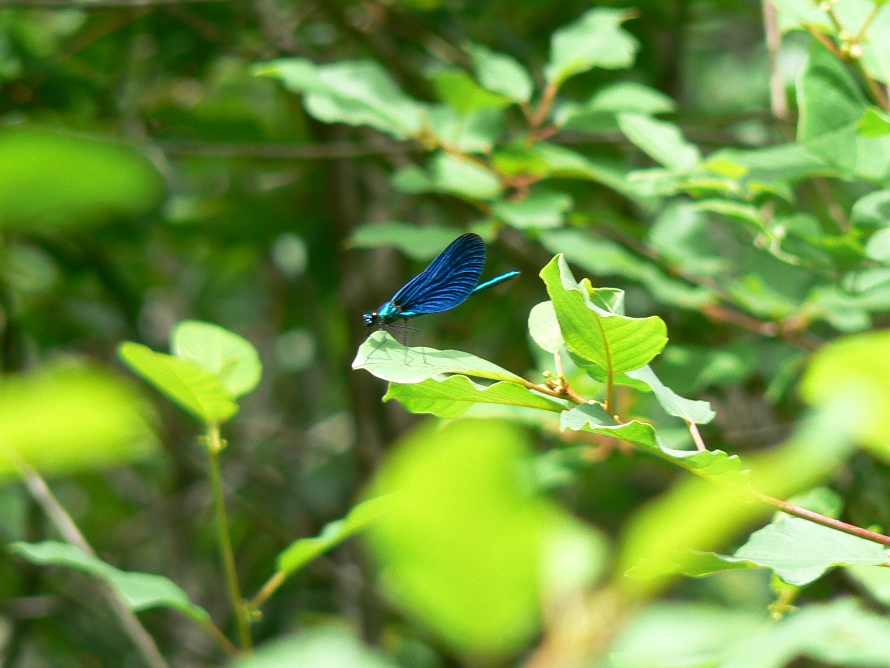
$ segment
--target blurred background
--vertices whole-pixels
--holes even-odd
[[[484,277],[519,268],[523,275],[450,311],[414,321],[422,330],[412,343],[465,350],[522,374],[539,364],[526,336],[527,312],[547,295],[537,274],[555,252],[577,250],[577,238],[500,225],[463,198],[402,191],[390,184],[395,171],[425,160],[425,147],[366,128],[319,122],[279,80],[253,75],[255,64],[292,55],[323,64],[359,58],[380,62],[406,94],[424,102],[438,99],[430,72],[469,64],[463,48],[470,41],[512,55],[540,80],[554,32],[592,7],[588,1],[340,0],[0,0],[0,362],[5,375],[75,358],[90,360],[127,376],[114,351],[126,339],[166,352],[170,330],[182,318],[216,323],[249,339],[260,350],[264,377],[227,429],[223,469],[238,568],[245,591],[253,592],[268,578],[274,557],[296,537],[309,536],[350,509],[392,443],[419,421],[395,402],[381,403],[386,383],[349,367],[366,332],[360,316],[379,307],[449,241],[468,228],[484,232],[489,255]],[[711,401],[719,417],[705,432],[710,444],[732,452],[757,450],[783,439],[801,409],[789,387],[808,347],[759,326],[756,312],[734,316],[697,307],[693,298],[641,270],[621,268],[628,258],[605,253],[617,245],[641,267],[652,259],[643,240],[656,211],[597,180],[567,180],[559,187],[573,198],[565,229],[597,228],[602,241],[575,274],[626,291],[629,315],[661,315],[671,339],[657,372],[677,392]],[[752,149],[794,136],[793,109],[770,109],[770,62],[761,3],[753,0],[641,0],[626,28],[640,43],[630,69],[595,69],[573,78],[559,91],[562,99],[579,100],[618,80],[641,83],[676,101],[669,116],[706,155],[717,148]],[[156,412],[162,451],[131,466],[56,478],[51,486],[99,554],[120,568],[165,574],[220,620],[228,616],[212,529],[212,507],[197,423],[154,393],[144,392]],[[2,666],[113,666],[129,650],[106,610],[89,600],[90,582],[82,576],[39,569],[0,553],[0,630]],[[328,618],[349,620],[369,640],[413,666],[462,666],[430,637],[386,611],[358,546],[349,542],[300,573],[267,603],[255,631],[259,642]],[[664,490],[677,472],[655,460],[616,451],[553,492],[569,509],[608,532],[617,532],[633,508]],[[219,665],[219,650],[201,629],[155,610],[142,618],[175,666]],[[885,466],[864,458],[854,460],[837,484],[849,496],[848,519],[873,524],[888,519]],[[624,173],[651,163],[608,121],[590,131],[563,131],[552,140]],[[0,542],[41,539],[53,534],[39,510],[18,484],[0,486]],[[729,577],[685,584],[684,595],[761,606],[770,600],[767,578],[739,584]],[[739,304],[758,302],[764,281],[790,289],[808,281],[765,251]],[[805,58],[809,35],[790,34],[775,64],[789,88]],[[847,208],[867,187],[829,183],[827,198]],[[720,231],[694,239],[733,249],[749,247],[749,240]],[[802,208],[826,195],[815,188],[800,193]],[[536,449],[550,448],[556,436],[533,432]],[[505,117],[508,129],[523,125],[517,109]],[[816,333],[829,338],[836,331],[822,323]]]

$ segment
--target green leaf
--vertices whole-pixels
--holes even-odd
[[[208,370],[220,380],[233,397],[239,397],[253,390],[260,381],[262,368],[256,348],[245,339],[214,324],[186,320],[177,324],[171,334],[171,350],[176,357],[194,362]]]
[[[317,65],[308,60],[300,58],[287,58],[264,63],[255,67],[254,74],[279,78],[288,90],[304,94],[307,111],[317,119],[330,123],[341,122],[353,125],[367,125],[400,139],[416,136],[421,130],[421,105],[401,91],[384,68],[377,63],[369,60],[343,61],[328,65]]]
[[[464,352],[452,350],[440,350],[424,347],[409,348],[398,342],[387,332],[380,330],[373,333],[360,347],[352,364],[352,369],[364,369],[381,379],[398,383],[418,383],[441,374],[459,374],[498,381],[503,380],[515,383],[522,383],[522,378],[488,361]]]
[[[500,181],[496,175],[478,163],[467,158],[457,157],[444,153],[438,153],[432,160],[430,167],[433,185],[438,191],[445,192],[477,200],[493,200],[499,197],[502,189]]]
[[[364,530],[384,513],[388,512],[395,500],[394,494],[363,501],[355,505],[346,516],[338,520],[327,523],[317,537],[297,539],[279,554],[276,560],[276,570],[285,576],[289,576],[315,559],[346,540]]]
[[[612,131],[617,129],[617,114],[624,112],[633,112],[646,115],[654,115],[673,112],[676,105],[672,99],[657,90],[635,82],[621,81],[603,88],[584,103],[568,102],[559,106],[554,114],[554,123],[562,129],[592,132]]]
[[[719,668],[781,668],[795,663],[807,665],[807,657],[821,665],[844,666],[890,666],[890,622],[885,615],[879,615],[864,608],[862,604],[852,599],[838,599],[822,604],[809,604],[766,627],[765,632],[753,635],[724,654]]]
[[[800,391],[805,400],[812,404],[824,404],[836,401],[839,396],[852,397],[857,400],[860,419],[850,422],[863,442],[876,448],[878,453],[886,458],[890,456],[890,331],[877,331],[838,338],[819,350],[813,357],[800,385]]]
[[[455,68],[440,71],[433,76],[432,82],[440,98],[460,114],[465,116],[473,112],[485,109],[499,109],[511,104],[511,99],[491,92],[480,86],[467,73],[459,69]]]
[[[516,102],[529,102],[533,89],[533,84],[530,74],[519,62],[507,55],[496,52],[483,45],[470,44],[468,48],[476,77],[481,84],[490,91],[506,97]]]
[[[130,387],[109,375],[94,369],[74,367],[48,368],[29,375],[7,375],[0,379],[0,482],[18,473],[18,462],[23,461],[43,474],[63,474],[115,465],[143,457],[154,450],[156,441],[148,424],[142,403]]]
[[[874,566],[863,566],[849,566],[845,569],[848,575],[866,590],[870,596],[885,607],[890,607],[890,568]]]
[[[831,569],[840,566],[857,564],[862,565],[878,565],[887,562],[889,557],[887,548],[873,542],[854,536],[796,517],[784,517],[753,533],[745,544],[735,552],[734,557],[771,569],[786,583],[801,586],[809,584]]]
[[[879,137],[890,134],[890,114],[876,107],[870,107],[864,112],[857,125],[857,130],[860,135],[866,137]]]
[[[415,413],[428,413],[444,418],[456,418],[464,415],[469,408],[480,403],[488,403],[527,407],[557,412],[564,410],[566,405],[547,398],[521,385],[512,382],[502,381],[487,385],[474,382],[464,375],[452,375],[441,380],[432,378],[413,384],[392,383],[383,400],[397,399],[408,411]]]
[[[81,571],[102,579],[109,583],[121,596],[129,609],[136,612],[159,607],[164,607],[176,610],[202,623],[210,621],[209,613],[189,600],[187,594],[177,585],[166,577],[151,574],[122,571],[92,555],[87,554],[73,545],[55,541],[46,541],[38,543],[14,543],[8,547],[12,553],[34,564],[66,567]]]
[[[869,193],[856,201],[852,209],[851,222],[857,229],[878,229],[890,227],[890,188]]]
[[[165,184],[157,171],[145,157],[132,149],[110,143],[41,130],[5,127],[0,129],[0,172],[4,175],[0,182],[0,229],[38,230],[43,228],[66,227],[74,228],[108,222],[125,217],[134,218],[145,214],[160,204],[165,194]]]
[[[225,421],[237,412],[238,408],[231,393],[217,376],[195,362],[155,352],[143,345],[131,342],[124,342],[118,346],[118,355],[132,370],[181,407],[206,424]]]
[[[667,336],[665,324],[660,318],[654,316],[647,318],[630,318],[609,313],[591,302],[589,290],[576,282],[563,256],[558,254],[542,271],[541,275],[553,303],[563,336],[569,349],[585,359],[598,364],[610,374],[636,369],[646,364],[659,354],[666,344]]]
[[[639,45],[637,40],[620,26],[627,20],[635,16],[634,10],[622,10],[607,8],[595,8],[587,12],[578,20],[556,31],[551,38],[550,60],[545,69],[545,76],[548,84],[559,86],[569,77],[596,67],[608,69],[622,69],[632,66]]]
[[[721,482],[744,483],[748,477],[746,470],[738,457],[719,450],[700,451],[694,450],[679,450],[667,447],[658,437],[652,425],[634,420],[625,423],[617,424],[600,406],[582,405],[561,413],[560,430],[586,431],[633,443],[651,454],[680,466],[700,476]]]
[[[662,383],[648,365],[638,369],[625,372],[630,378],[641,381],[650,387],[661,405],[668,414],[681,418],[688,422],[699,424],[708,424],[716,415],[707,401],[692,400],[681,397]]]
[[[752,205],[731,200],[721,199],[707,199],[695,203],[695,208],[701,211],[706,211],[715,213],[753,225],[757,230],[764,231],[771,234],[772,232],[756,207]]]
[[[569,195],[545,188],[536,188],[526,198],[520,201],[499,201],[494,203],[492,207],[493,214],[506,222],[510,226],[518,229],[558,227],[563,224],[565,216],[573,208],[573,200]]]
[[[671,123],[654,119],[645,115],[634,113],[623,113],[618,116],[618,123],[621,130],[629,140],[655,160],[670,170],[681,171],[689,171],[701,162],[701,155],[699,149],[684,138],[679,128]]]
[[[462,232],[458,229],[439,226],[419,226],[415,224],[398,222],[389,222],[385,223],[367,223],[356,227],[347,241],[347,248],[369,248],[394,247],[413,260],[431,260],[436,256]]]
[[[562,511],[531,491],[528,483],[529,451],[523,432],[503,421],[457,420],[440,427],[429,425],[411,434],[392,451],[372,487],[372,493],[400,493],[398,505],[371,526],[366,535],[375,561],[387,576],[382,582],[394,603],[458,651],[488,660],[510,655],[526,646],[540,627],[541,591],[579,591],[589,586],[604,566],[603,540],[598,534],[579,525]]]
[[[749,179],[768,182],[775,181],[786,181],[793,182],[813,176],[826,176],[835,175],[836,171],[825,159],[810,152],[803,143],[794,142],[750,150],[724,149],[719,150],[709,156],[708,164],[712,164],[714,160],[726,160],[746,168]]]
[[[544,350],[553,354],[557,354],[564,343],[552,301],[545,301],[532,308],[529,315],[528,324],[529,334],[538,346]]]
[[[543,173],[554,178],[564,178],[590,180],[600,183],[633,200],[639,200],[639,195],[633,187],[628,184],[627,171],[604,161],[599,161],[562,146],[548,142],[536,142],[533,153],[543,166]]]
[[[332,626],[311,628],[296,635],[278,639],[259,648],[256,653],[228,664],[230,668],[397,668],[397,666],[371,648],[366,647],[344,628]]]
[[[865,246],[866,256],[880,262],[886,262],[890,261],[890,227],[876,231],[870,238]]]
[[[503,112],[495,109],[483,109],[463,116],[447,105],[430,105],[427,110],[426,121],[429,129],[441,145],[460,153],[476,153],[487,154],[491,152],[503,131]],[[432,185],[426,189],[432,190]]]

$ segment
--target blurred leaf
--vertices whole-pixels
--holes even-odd
[[[857,398],[860,419],[851,420],[851,427],[865,443],[872,446],[885,458],[890,457],[890,371],[890,331],[876,331],[836,339],[818,351],[813,357],[800,384],[801,394],[809,404],[823,404],[836,402],[840,396]]]
[[[695,203],[695,208],[699,210],[715,213],[753,225],[757,230],[764,231],[771,234],[772,232],[756,207],[749,204],[723,199],[707,199]]]
[[[538,346],[544,350],[553,354],[557,354],[564,343],[552,301],[545,301],[534,306],[529,313],[528,326],[529,334]]]
[[[886,262],[890,261],[890,227],[876,231],[869,239],[865,247],[866,255],[870,258],[882,262]]]
[[[670,123],[654,119],[648,116],[636,113],[623,113],[618,116],[619,127],[629,140],[655,160],[667,168],[676,171],[689,171],[701,161],[701,154],[696,146],[686,141],[678,127]]]
[[[424,347],[409,348],[398,342],[387,332],[379,330],[372,333],[360,347],[352,364],[352,369],[364,369],[381,379],[398,383],[418,383],[441,374],[460,374],[498,381],[503,380],[515,383],[522,383],[522,378],[492,363],[465,352],[453,350],[440,350]]]
[[[195,362],[155,352],[143,345],[131,342],[124,342],[118,346],[118,355],[132,370],[182,408],[186,410],[206,424],[225,421],[237,412],[238,408],[231,393],[217,376]]]
[[[633,10],[605,8],[600,7],[588,11],[578,20],[558,30],[552,35],[551,42],[550,60],[545,69],[545,76],[549,84],[559,86],[569,77],[596,67],[611,69],[621,69],[631,67],[639,45],[636,39],[620,25],[637,14]]]
[[[17,461],[21,460],[43,474],[60,474],[115,465],[145,456],[154,448],[155,442],[140,401],[130,388],[111,376],[94,369],[72,367],[44,370],[28,375],[6,375],[0,383],[0,480],[18,473]]]
[[[297,635],[283,638],[262,646],[252,655],[228,664],[229,668],[320,668],[397,668],[394,664],[373,650],[364,646],[347,630],[334,627],[326,628],[311,628]]]
[[[481,403],[489,403],[528,407],[557,412],[564,410],[564,405],[536,393],[525,387],[514,382],[502,381],[487,385],[475,382],[462,375],[452,375],[442,379],[431,378],[414,384],[391,383],[383,401],[396,399],[409,411],[415,413],[428,413],[444,418],[456,418],[462,416],[471,406]]]
[[[496,52],[483,45],[470,44],[468,48],[473,64],[474,72],[479,82],[489,90],[517,102],[529,102],[533,91],[533,82],[529,73],[519,62],[507,55]]]
[[[686,270],[700,275],[711,276],[718,275],[728,268],[728,259],[724,257],[722,250],[712,237],[706,216],[702,215],[694,203],[677,203],[664,207],[648,232],[649,244],[672,262],[679,264]]]
[[[857,583],[873,598],[882,605],[886,607],[890,607],[890,569],[885,566],[871,566],[855,565],[846,567],[845,570],[850,577]]]
[[[285,576],[289,576],[329,550],[362,531],[390,509],[395,501],[393,495],[389,495],[366,500],[355,505],[344,518],[326,524],[317,537],[297,539],[279,554],[276,560],[276,570]]]
[[[131,149],[108,142],[81,138],[43,130],[14,128],[0,128],[0,171],[4,176],[0,182],[0,229],[7,228],[28,230],[56,227],[77,227],[102,223],[125,217],[131,218],[143,215],[160,204],[165,193],[165,185],[159,173],[143,155]]]
[[[796,142],[749,150],[729,149],[721,149],[709,155],[709,164],[718,159],[732,162],[746,169],[750,179],[764,181],[785,181],[794,182],[812,176],[835,175],[836,171],[824,158],[814,154],[802,143]]]
[[[366,534],[373,554],[386,578],[382,579],[392,600],[462,653],[491,657],[516,652],[534,637],[538,627],[541,589],[546,582],[545,558],[570,536],[574,546],[581,546],[582,560],[591,562],[584,570],[590,578],[600,568],[601,543],[554,507],[530,492],[523,473],[530,463],[527,445],[522,433],[502,422],[472,420],[451,422],[439,429],[426,427],[408,436],[394,451],[372,487],[374,493],[400,492],[398,508],[374,524]]]
[[[519,201],[498,201],[493,204],[492,209],[493,214],[506,222],[512,227],[519,229],[557,227],[562,225],[566,214],[572,209],[573,201],[569,195],[549,189],[538,188],[533,190],[527,197]]]
[[[431,160],[430,171],[432,178],[432,182],[436,190],[479,200],[493,200],[501,195],[501,184],[496,175],[478,163],[467,158],[457,157],[440,152]]]
[[[872,192],[858,199],[853,206],[851,217],[851,221],[854,226],[861,229],[867,229],[874,228],[878,229],[890,226],[890,189],[885,189]]]
[[[561,413],[560,430],[586,431],[630,442],[659,457],[704,477],[723,482],[744,482],[747,478],[746,472],[739,457],[719,450],[702,451],[692,450],[679,450],[667,447],[658,437],[652,425],[634,420],[618,424],[600,406],[582,405]]]
[[[853,599],[837,599],[827,604],[811,604],[789,614],[768,627],[764,633],[758,634],[735,646],[720,662],[719,668],[782,668],[799,657],[807,657],[824,664],[840,666],[890,667],[890,620],[865,609]]]
[[[879,137],[890,133],[890,114],[887,113],[875,107],[870,107],[865,112],[860,119],[857,126],[857,131],[861,136],[870,137]]]
[[[223,384],[233,397],[239,397],[253,390],[260,381],[262,369],[257,350],[249,341],[219,326],[203,322],[186,320],[178,323],[171,332],[171,350],[176,357],[197,363],[216,376]]]
[[[655,602],[647,607],[622,630],[609,653],[609,668],[649,668],[723,666],[719,662],[731,648],[749,638],[757,636],[769,624],[764,612],[704,603],[669,600]]]
[[[447,105],[430,105],[427,110],[426,118],[429,128],[441,144],[461,153],[490,153],[494,148],[496,142],[503,131],[503,113],[495,109],[483,109],[463,116]]]
[[[568,102],[559,106],[554,115],[555,124],[567,130],[599,132],[617,128],[617,114],[624,112],[635,112],[639,114],[652,115],[672,112],[676,106],[673,100],[656,89],[632,81],[621,81],[602,88],[585,103]]]
[[[667,342],[666,327],[661,319],[654,316],[647,318],[630,318],[609,313],[592,303],[587,288],[577,283],[563,256],[558,254],[542,271],[541,275],[553,303],[563,336],[568,347],[583,358],[598,364],[611,374],[638,368],[646,364],[659,354]]]
[[[177,585],[166,577],[151,574],[122,571],[70,544],[54,541],[46,541],[39,543],[29,543],[19,542],[8,546],[11,552],[34,564],[67,567],[87,573],[107,581],[121,596],[129,609],[136,612],[159,607],[172,608],[202,623],[209,621],[210,616],[208,612],[190,601],[186,593]]]
[[[705,401],[687,399],[680,396],[667,387],[659,380],[650,367],[647,365],[638,369],[632,370],[626,372],[629,377],[643,382],[650,387],[661,405],[668,414],[681,418],[688,422],[700,424],[707,424],[717,415],[711,408],[709,402]]]
[[[493,93],[478,85],[472,77],[462,70],[455,68],[440,71],[433,75],[432,82],[440,98],[460,114],[464,116],[483,109],[499,109],[511,104],[511,100],[501,95]]]
[[[429,260],[435,257],[460,234],[461,230],[437,226],[419,226],[409,223],[390,222],[386,223],[368,223],[356,227],[347,241],[348,248],[376,248],[392,246],[410,258],[416,260]]]
[[[627,181],[627,172],[602,160],[598,160],[554,143],[541,141],[536,143],[533,149],[533,153],[543,166],[546,174],[554,178],[564,178],[590,180],[600,183],[631,199],[638,199],[639,195]]]
[[[329,123],[343,122],[352,125],[367,125],[400,139],[416,136],[421,128],[421,105],[401,91],[384,68],[376,62],[368,60],[343,61],[327,65],[317,65],[306,59],[298,58],[286,58],[259,64],[253,69],[256,75],[277,77],[290,91],[304,94],[307,111],[319,120]]]

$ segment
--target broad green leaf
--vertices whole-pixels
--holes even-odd
[[[564,343],[552,301],[545,301],[532,308],[529,315],[528,324],[529,334],[538,346],[544,350],[553,354],[558,353]]]
[[[745,641],[738,644],[722,657],[719,668],[781,668],[810,658],[822,665],[884,667],[890,666],[890,622],[885,615],[880,615],[865,609],[857,600],[841,598],[827,603],[806,605],[766,628],[765,632],[751,636]]]
[[[872,192],[858,199],[853,206],[851,217],[852,224],[858,229],[878,229],[890,227],[890,189],[885,189]]]
[[[768,182],[775,181],[795,182],[813,176],[834,176],[838,171],[823,158],[807,150],[805,144],[794,142],[750,150],[726,149],[719,150],[709,156],[709,164],[718,159],[731,161],[747,169],[749,179]]]
[[[462,375],[452,375],[441,380],[432,378],[417,383],[409,384],[392,383],[382,401],[396,399],[409,411],[415,413],[428,413],[444,418],[456,418],[464,415],[469,408],[480,403],[504,404],[559,412],[565,409],[565,405],[550,399],[514,382],[502,381],[487,385],[475,382]]]
[[[496,109],[483,109],[463,116],[447,105],[430,105],[427,109],[426,117],[427,127],[441,145],[460,153],[468,153],[487,154],[491,152],[504,129],[503,112]],[[432,184],[427,189],[432,190]]]
[[[304,94],[307,111],[319,120],[330,123],[341,122],[353,125],[367,125],[401,139],[416,136],[421,130],[421,105],[401,91],[384,68],[376,62],[367,60],[343,61],[327,65],[317,65],[308,60],[300,58],[287,58],[260,64],[254,70],[256,75],[278,77],[289,90]]]
[[[732,647],[753,637],[759,637],[768,624],[766,610],[750,606],[733,606],[674,600],[661,600],[651,604],[634,617],[620,633],[609,651],[607,667],[612,668],[689,668],[720,667],[720,661]],[[745,583],[735,584],[743,587]]]
[[[143,345],[131,342],[124,342],[118,346],[118,355],[132,370],[181,407],[202,421],[206,424],[225,421],[237,412],[238,408],[231,393],[217,376],[195,362],[156,352]]]
[[[130,387],[111,376],[95,369],[72,367],[55,369],[48,368],[28,375],[8,375],[0,379],[0,482],[17,474],[20,460],[44,474],[64,474],[116,465],[142,457],[152,452],[156,443],[148,424],[142,403]]]
[[[681,266],[686,270],[703,276],[718,276],[729,268],[729,260],[724,256],[723,250],[712,236],[709,219],[699,211],[693,203],[685,202],[677,202],[664,207],[649,229],[647,236],[649,244],[668,260]]]
[[[734,557],[771,569],[786,583],[801,586],[808,584],[817,579],[830,569],[847,565],[880,565],[890,560],[887,548],[879,544],[854,536],[796,517],[784,517],[753,533],[745,544],[735,552]]]
[[[499,109],[511,104],[511,99],[491,92],[480,86],[472,77],[462,70],[456,68],[443,70],[433,75],[432,82],[440,98],[460,114],[464,116],[483,109]]]
[[[522,383],[522,378],[488,361],[464,352],[452,350],[440,350],[424,347],[407,347],[397,341],[386,331],[376,331],[361,345],[352,364],[352,369],[364,369],[381,379],[398,383],[417,383],[441,374],[459,374],[498,381],[503,380],[515,383]]]
[[[685,139],[678,127],[665,121],[657,120],[645,115],[636,113],[623,113],[618,116],[618,123],[621,130],[630,141],[656,161],[668,169],[676,171],[689,171],[701,161],[701,155],[699,149]]]
[[[492,213],[506,222],[510,226],[518,229],[559,227],[563,224],[566,214],[572,209],[573,201],[569,195],[549,189],[537,188],[521,201],[499,201],[494,203],[492,207]]]
[[[371,648],[365,646],[345,629],[338,626],[310,628],[296,635],[278,639],[257,649],[255,653],[229,664],[229,668],[396,668],[397,666]]]
[[[866,255],[870,258],[882,262],[886,262],[890,261],[890,227],[876,231],[869,239],[865,247]]]
[[[590,405],[582,405],[562,413],[560,417],[560,430],[586,431],[630,442],[648,452],[682,467],[700,476],[721,482],[742,483],[747,480],[747,474],[739,457],[718,450],[705,451],[689,450],[679,450],[667,447],[658,437],[652,425],[634,420],[619,425],[599,407]]]
[[[890,134],[890,114],[875,107],[870,107],[865,112],[860,119],[857,125],[857,131],[861,136],[870,137],[879,137]]]
[[[558,254],[542,271],[541,275],[553,303],[563,336],[569,348],[584,359],[598,364],[610,374],[636,369],[646,364],[662,351],[667,341],[666,327],[661,319],[654,316],[647,318],[630,318],[609,313],[591,303],[588,288],[577,283],[563,256]]]
[[[544,167],[543,173],[554,178],[564,178],[590,180],[600,183],[631,199],[639,199],[639,194],[627,183],[627,172],[619,167],[581,154],[563,146],[548,142],[537,142],[533,149],[533,153]]]
[[[208,323],[186,320],[177,324],[171,334],[171,350],[176,357],[197,363],[216,376],[223,384],[233,397],[238,397],[251,391],[259,383],[262,369],[257,350],[249,341],[216,325]]]
[[[164,607],[176,610],[200,622],[207,622],[210,618],[209,613],[189,600],[187,594],[177,585],[166,577],[143,573],[122,571],[92,555],[87,554],[74,545],[55,541],[46,541],[38,543],[17,542],[9,546],[11,552],[34,564],[50,566],[58,566],[75,569],[100,578],[108,582],[121,596],[129,609],[136,612],[159,607]]]
[[[357,227],[347,241],[348,247],[365,248],[394,247],[413,260],[429,260],[435,257],[462,232],[458,229],[436,226],[427,226],[421,227],[415,224],[396,222],[375,224],[367,223]]]
[[[801,394],[810,404],[826,404],[838,401],[840,397],[856,397],[859,409],[859,419],[851,421],[851,426],[865,443],[874,447],[886,458],[890,456],[890,331],[885,330],[843,337],[832,342],[818,351],[813,357],[800,385]]]
[[[554,115],[555,124],[567,130],[573,130],[593,132],[600,132],[617,129],[617,114],[624,112],[632,112],[648,115],[654,115],[672,112],[676,108],[673,100],[659,91],[635,82],[623,81],[611,85],[599,91],[585,103],[568,102],[559,106]]]
[[[159,173],[143,155],[129,148],[111,143],[36,129],[0,127],[0,172],[4,175],[0,182],[0,228],[30,230],[59,227],[75,228],[108,222],[125,217],[134,218],[145,214],[160,204],[165,193],[165,185]]]
[[[569,77],[596,67],[611,69],[622,69],[632,66],[639,44],[636,38],[622,28],[622,23],[636,15],[633,10],[605,8],[600,7],[588,11],[580,19],[556,31],[551,38],[550,60],[545,69],[545,76],[549,84],[559,86]]]
[[[429,425],[409,435],[392,453],[372,486],[372,494],[400,492],[398,505],[372,525],[365,534],[376,562],[386,577],[382,582],[390,598],[403,610],[461,653],[492,659],[512,654],[526,645],[538,633],[541,592],[588,586],[603,566],[602,538],[580,525],[531,490],[528,484],[529,448],[522,432],[502,421],[457,420],[438,428]],[[574,564],[568,566],[558,560],[570,554]]]
[[[688,422],[703,424],[709,423],[716,415],[707,401],[692,400],[684,398],[674,392],[660,381],[648,365],[641,368],[625,372],[629,377],[643,382],[650,387],[661,405],[668,414],[681,418]]]
[[[482,45],[470,44],[468,48],[472,61],[474,72],[479,82],[489,90],[517,102],[529,102],[533,91],[533,84],[530,74],[521,64],[510,56],[493,51],[487,47]]]
[[[444,153],[438,153],[433,159],[430,166],[430,171],[433,185],[438,191],[450,193],[472,199],[485,200],[493,200],[500,196],[502,187],[498,177],[486,168],[469,158],[457,157]]]
[[[366,500],[355,505],[343,519],[327,523],[317,537],[297,539],[279,554],[276,560],[276,570],[285,576],[289,576],[315,559],[346,540],[364,530],[384,513],[388,511],[396,500],[395,496],[390,495]]]
[[[757,229],[771,234],[769,226],[755,206],[748,204],[736,201],[724,199],[707,199],[695,203],[695,208],[701,211],[705,211],[715,213],[753,225]]]
[[[431,192],[435,192],[436,189],[431,177],[423,168],[415,165],[410,165],[395,171],[392,177],[391,184],[394,189],[400,192],[411,194],[419,194]]]
[[[870,596],[885,607],[890,607],[890,568],[883,566],[860,566],[848,566],[845,570],[850,577],[867,591]]]

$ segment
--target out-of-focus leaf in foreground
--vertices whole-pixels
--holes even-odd
[[[72,367],[58,370],[45,370],[31,375],[6,377],[0,383],[0,480],[16,472],[18,462],[23,462],[44,474],[58,474],[118,464],[147,454],[155,443],[140,400],[125,384],[109,375],[96,370]]]
[[[262,647],[253,655],[230,664],[230,668],[314,668],[396,668],[393,664],[363,645],[346,630],[334,627],[312,629],[298,635],[278,640]]]
[[[400,492],[396,505],[368,529],[368,542],[381,570],[382,582],[391,599],[461,652],[476,655],[498,656],[520,650],[538,630],[541,591],[566,593],[593,579],[602,568],[602,543],[597,533],[581,527],[531,491],[528,452],[521,432],[502,422],[476,420],[451,422],[440,429],[425,427],[411,434],[395,451],[373,486],[374,493]],[[572,564],[554,569],[550,559],[564,559],[567,552],[573,553]],[[544,575],[557,570],[558,583]]]
[[[103,141],[82,138],[42,130],[9,128],[0,130],[0,222],[0,228],[33,229],[52,227],[74,227],[105,222],[116,217],[134,217],[144,214],[160,203],[165,193],[165,186],[159,173],[146,158],[135,150]]]

